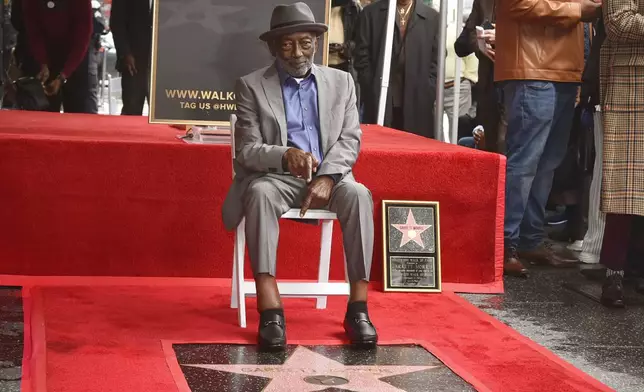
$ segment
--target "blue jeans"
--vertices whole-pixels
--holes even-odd
[[[508,125],[506,139],[507,149],[506,203],[504,233],[506,247],[513,247],[524,250],[531,250],[541,245],[544,239],[545,208],[551,190],[555,170],[561,163],[565,156],[572,126],[577,89],[577,84],[540,81],[508,81],[503,83],[503,95]]]
[[[461,146],[474,149],[478,149],[475,143],[474,137],[464,137],[460,139],[459,139],[457,144],[460,146]]]

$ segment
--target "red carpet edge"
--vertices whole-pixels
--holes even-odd
[[[506,157],[502,155],[499,161],[498,179],[497,188],[498,189],[497,196],[496,212],[495,243],[495,283],[499,283],[499,291],[494,293],[503,293],[503,264],[505,248],[504,247],[504,229],[505,207],[505,195],[506,167],[507,161]],[[451,290],[455,292],[464,292],[466,291]]]
[[[45,324],[44,315],[42,307],[42,299],[39,291],[34,294],[38,297],[35,298],[30,286],[24,286],[22,290],[23,300],[24,328],[24,344],[21,388],[21,392],[47,392],[46,379],[46,347]]]

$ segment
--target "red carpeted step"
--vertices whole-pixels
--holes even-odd
[[[165,126],[147,124],[144,118],[1,111],[0,116],[0,205],[0,273],[30,275],[231,277],[233,235],[223,229],[220,209],[232,178],[229,145],[188,145],[176,139],[178,130]],[[443,282],[461,285],[461,291],[502,291],[502,234],[505,160],[502,156],[475,151],[376,126],[364,126],[362,151],[355,169],[355,176],[372,191],[376,209],[376,241],[372,277],[376,282],[382,278],[381,200],[423,200],[440,202]],[[320,228],[284,221],[279,251],[278,275],[288,278],[317,278]],[[340,231],[336,224],[333,246],[331,279],[343,279],[344,272]]]

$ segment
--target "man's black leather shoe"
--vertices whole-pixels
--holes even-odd
[[[604,283],[602,287],[602,292],[601,296],[600,301],[604,306],[612,308],[625,308],[623,286],[623,276],[616,274],[610,276],[606,277]]]
[[[258,333],[258,346],[261,351],[281,351],[285,349],[286,345],[286,339],[285,320],[283,315],[270,311],[265,311],[260,313],[260,319]]]
[[[377,332],[374,326],[371,322],[367,313],[363,312],[358,312],[354,314],[346,314],[344,322],[344,329],[349,340],[352,345],[370,347],[377,345],[378,337]]]

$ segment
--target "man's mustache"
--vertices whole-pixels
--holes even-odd
[[[289,64],[291,64],[293,66],[297,66],[297,67],[310,64],[311,62],[307,60],[303,60],[305,61],[290,61]]]

